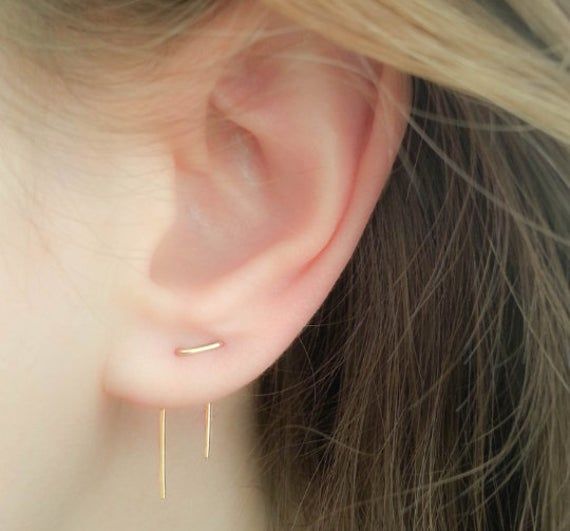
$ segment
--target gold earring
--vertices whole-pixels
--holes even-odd
[[[165,468],[166,450],[166,418],[165,409],[161,408],[159,414],[159,478],[160,498],[165,500],[166,494],[166,472]],[[185,348],[175,348],[175,354],[179,356],[184,356],[220,348],[224,343],[220,341],[216,341],[211,343],[206,344],[195,347]],[[210,451],[211,417],[211,404],[209,401],[205,407],[205,432],[204,457],[208,459]]]

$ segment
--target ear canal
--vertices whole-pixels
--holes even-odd
[[[274,241],[279,220],[277,206],[272,200],[270,174],[264,163],[257,139],[249,132],[237,124],[221,116],[219,110],[212,108],[208,116],[205,132],[210,166],[207,174],[195,169],[191,162],[181,162],[175,166],[175,177],[176,209],[172,224],[156,248],[150,267],[150,275],[156,283],[168,289],[191,291],[223,277],[243,266],[253,257],[260,254]],[[175,160],[180,161],[181,157],[178,153]]]

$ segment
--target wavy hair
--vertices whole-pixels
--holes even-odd
[[[555,0],[264,0],[260,3],[347,49],[412,75],[413,103],[407,131],[389,182],[351,259],[325,302],[279,360],[257,382],[258,453],[276,529],[302,528],[341,531],[431,529],[451,530],[570,530],[570,296],[569,289],[570,198],[568,181],[570,128],[570,15],[563,3]],[[159,51],[230,2],[178,0],[86,1],[78,0],[4,0],[1,38],[26,56],[40,59],[68,76],[81,61],[113,56],[115,61]],[[87,3],[92,16],[84,17]]]

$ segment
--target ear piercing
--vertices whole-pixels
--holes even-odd
[[[166,447],[166,420],[165,409],[162,408],[159,413],[159,480],[160,498],[165,500],[166,494],[166,476],[165,469]],[[193,347],[176,348],[174,352],[178,356],[184,356],[216,349],[221,347],[224,343],[220,341],[210,343]],[[211,404],[209,401],[205,407],[205,430],[204,457],[208,459],[210,451],[211,415]]]
[[[165,424],[165,409],[161,409],[159,415],[159,446],[160,450],[159,467],[159,476],[160,498],[165,500],[166,494],[165,469],[165,445],[166,441]]]
[[[219,348],[223,343],[219,341],[195,347],[185,348],[175,348],[175,354],[179,356],[185,356],[196,353],[202,352]]]

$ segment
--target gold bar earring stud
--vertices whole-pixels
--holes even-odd
[[[166,412],[163,407],[159,413],[159,490],[161,499],[165,499],[166,495]],[[178,356],[186,356],[219,348],[225,344],[220,341],[210,343],[194,347],[184,348],[176,348],[174,353]],[[211,418],[211,411],[212,409],[210,401],[205,405],[205,430],[204,457],[208,459],[210,452]]]

